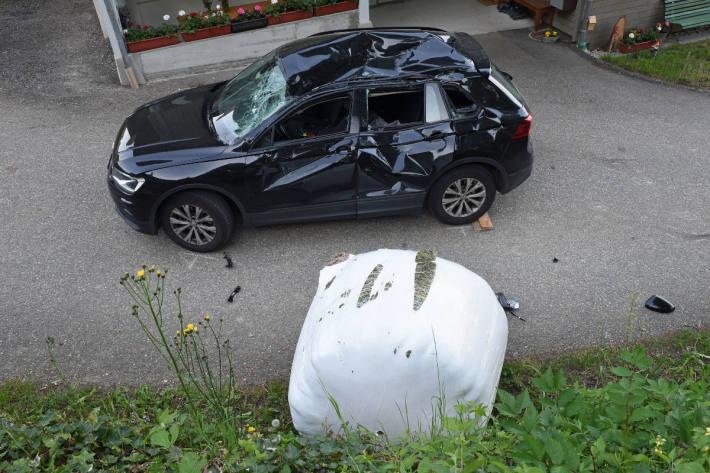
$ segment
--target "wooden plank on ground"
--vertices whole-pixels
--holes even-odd
[[[486,212],[485,214],[480,217],[476,223],[477,223],[476,228],[476,230],[480,231],[484,231],[493,230],[493,225],[488,213]]]

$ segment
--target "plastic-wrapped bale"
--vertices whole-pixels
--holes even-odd
[[[343,256],[321,270],[317,291],[303,325],[294,357],[289,386],[289,403],[295,428],[303,434],[311,436],[340,428],[340,421],[328,397],[334,397],[344,421],[352,426],[361,425],[374,432],[383,431],[393,438],[408,432],[426,431],[439,399],[445,400],[446,415],[455,415],[455,403],[471,401],[487,406],[485,422],[494,402],[507,343],[508,326],[506,317],[494,293],[486,281],[461,265],[436,257],[429,251],[378,250],[370,253]]]

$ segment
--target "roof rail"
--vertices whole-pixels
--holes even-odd
[[[440,28],[417,26],[393,26],[391,27],[376,27],[362,28],[342,29],[325,31],[317,33],[309,36],[311,37],[336,33],[350,32],[367,31],[381,31],[412,30],[417,30],[447,33],[449,32]]]

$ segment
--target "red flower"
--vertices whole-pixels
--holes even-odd
[[[640,29],[639,31],[640,33],[644,33],[644,29]]]
[[[138,28],[136,29],[141,29],[142,28],[140,24],[139,23],[136,27]]]
[[[148,24],[147,26],[146,24],[144,27],[144,30],[148,30],[149,28]]]
[[[196,12],[194,12],[190,13],[191,18],[192,17],[194,17],[198,16]]]
[[[128,27],[134,26],[132,25],[135,23],[131,22],[128,22]]]

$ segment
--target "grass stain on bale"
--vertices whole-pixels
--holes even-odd
[[[392,283],[393,282],[389,281],[385,284],[384,289],[386,291],[387,291],[392,287]]]
[[[410,350],[406,351],[405,356],[406,354],[406,358],[410,358],[412,351],[413,350]]]
[[[336,277],[337,276],[333,276],[333,277],[325,286],[325,290],[326,290],[331,286],[334,281]]]
[[[420,309],[427,297],[434,278],[436,267],[435,256],[432,250],[422,250],[417,252],[415,259],[416,263],[415,274],[413,307],[415,311]]]
[[[368,302],[371,298],[371,294],[373,286],[377,278],[381,272],[383,268],[382,264],[377,264],[373,269],[368,276],[364,283],[358,299],[357,305],[358,309]]]

